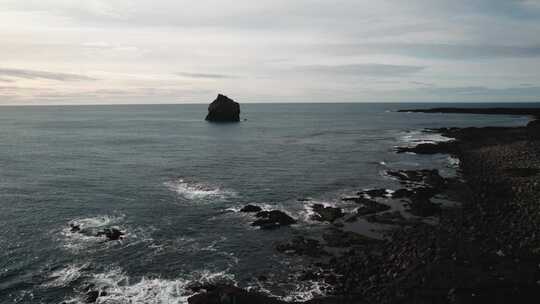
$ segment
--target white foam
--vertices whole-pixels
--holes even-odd
[[[446,137],[438,133],[428,132],[420,130],[409,131],[399,137],[402,142],[413,144],[434,143],[442,142],[446,142],[455,140],[454,138]]]
[[[326,283],[318,281],[307,281],[302,284],[298,285],[294,291],[290,292],[290,294],[284,297],[281,297],[282,300],[288,302],[304,302],[312,299],[316,297],[320,297],[326,294],[325,290],[329,289],[330,285]]]
[[[207,198],[225,198],[231,196],[235,196],[236,194],[234,191],[223,189],[219,187],[201,183],[188,182],[183,179],[178,179],[171,182],[166,182],[165,184],[170,190],[175,192],[185,198],[189,200],[195,200]]]
[[[448,160],[449,167],[454,168],[458,168],[460,164],[460,159],[457,158],[452,156],[448,156],[447,160]]]
[[[75,281],[80,278],[84,269],[88,267],[88,263],[81,265],[69,265],[66,267],[52,272],[49,276],[50,281],[46,283],[42,284],[42,287],[64,287],[69,285],[70,283]]]
[[[97,236],[90,234],[75,232],[71,232],[71,225],[77,226],[82,230],[95,231],[105,227],[110,227],[120,222],[124,219],[124,216],[115,216],[101,215],[103,216],[98,216],[86,218],[81,218],[70,221],[69,224],[64,227],[60,233],[64,244],[64,248],[76,252],[85,249],[94,244],[103,242],[106,238],[105,236]],[[113,244],[113,242],[107,242],[107,244]]]
[[[194,293],[187,288],[191,282],[210,283],[214,283],[222,281],[233,282],[235,277],[225,272],[213,272],[206,270],[194,273],[188,277],[169,280],[158,278],[143,278],[136,283],[130,283],[130,277],[119,268],[116,268],[108,272],[96,274],[91,278],[90,283],[94,284],[96,288],[101,291],[106,291],[106,295],[100,296],[95,303],[100,304],[109,304],[111,303],[120,304],[182,304],[187,303],[187,299],[194,294]],[[75,303],[83,303],[84,294],[78,298],[72,299],[68,302]]]

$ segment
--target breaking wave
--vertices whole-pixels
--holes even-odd
[[[188,277],[168,280],[159,278],[141,278],[137,283],[131,283],[131,278],[118,267],[108,272],[96,274],[88,280],[89,285],[93,286],[94,290],[100,291],[101,294],[96,301],[96,303],[135,304],[182,304],[187,303],[187,299],[195,293],[188,288],[193,284],[213,284],[222,282],[231,284],[234,283],[234,276],[225,272],[213,272],[206,270],[194,273]],[[67,303],[85,303],[84,295],[82,293],[80,296],[67,301]]]
[[[202,183],[189,182],[183,179],[176,179],[178,180],[164,183],[170,190],[175,192],[184,198],[190,200],[195,200],[209,198],[224,198],[237,195],[234,191],[225,189],[215,186]]]

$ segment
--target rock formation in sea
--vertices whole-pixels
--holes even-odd
[[[217,98],[209,105],[208,110],[208,114],[206,117],[206,121],[217,122],[240,122],[240,105],[236,102],[224,95],[218,94]]]

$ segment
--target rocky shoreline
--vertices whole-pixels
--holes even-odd
[[[445,153],[457,157],[460,161],[461,180],[441,177],[436,169],[387,171],[388,176],[396,178],[404,188],[393,191],[374,189],[360,192],[355,196],[342,199],[358,203],[359,207],[351,214],[344,213],[339,207],[312,206],[315,220],[326,221],[333,224],[317,239],[300,236],[288,242],[276,245],[276,250],[284,254],[301,255],[313,259],[313,265],[296,279],[323,281],[331,287],[327,297],[311,300],[307,303],[537,303],[540,296],[540,206],[538,199],[540,191],[540,131],[538,119],[523,127],[449,128],[429,130],[456,139],[450,142],[399,148],[395,152],[411,152],[419,154]],[[285,303],[274,298],[230,286],[208,286],[189,299],[189,303]],[[359,218],[394,226],[383,239],[375,239],[342,229],[346,224]],[[536,119],[540,113],[538,109],[434,109],[413,111],[419,112],[529,115]],[[400,200],[415,217],[406,219],[400,212],[390,210],[380,198]],[[459,207],[446,207],[434,202],[433,197],[443,197],[462,202]],[[421,219],[435,216],[439,219],[435,225]],[[280,220],[267,220],[273,229],[281,225]],[[288,218],[282,225],[293,223]]]

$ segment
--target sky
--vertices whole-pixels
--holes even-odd
[[[0,104],[62,104],[209,103],[219,92],[241,102],[540,102],[540,0],[283,0],[196,0],[0,0]]]

